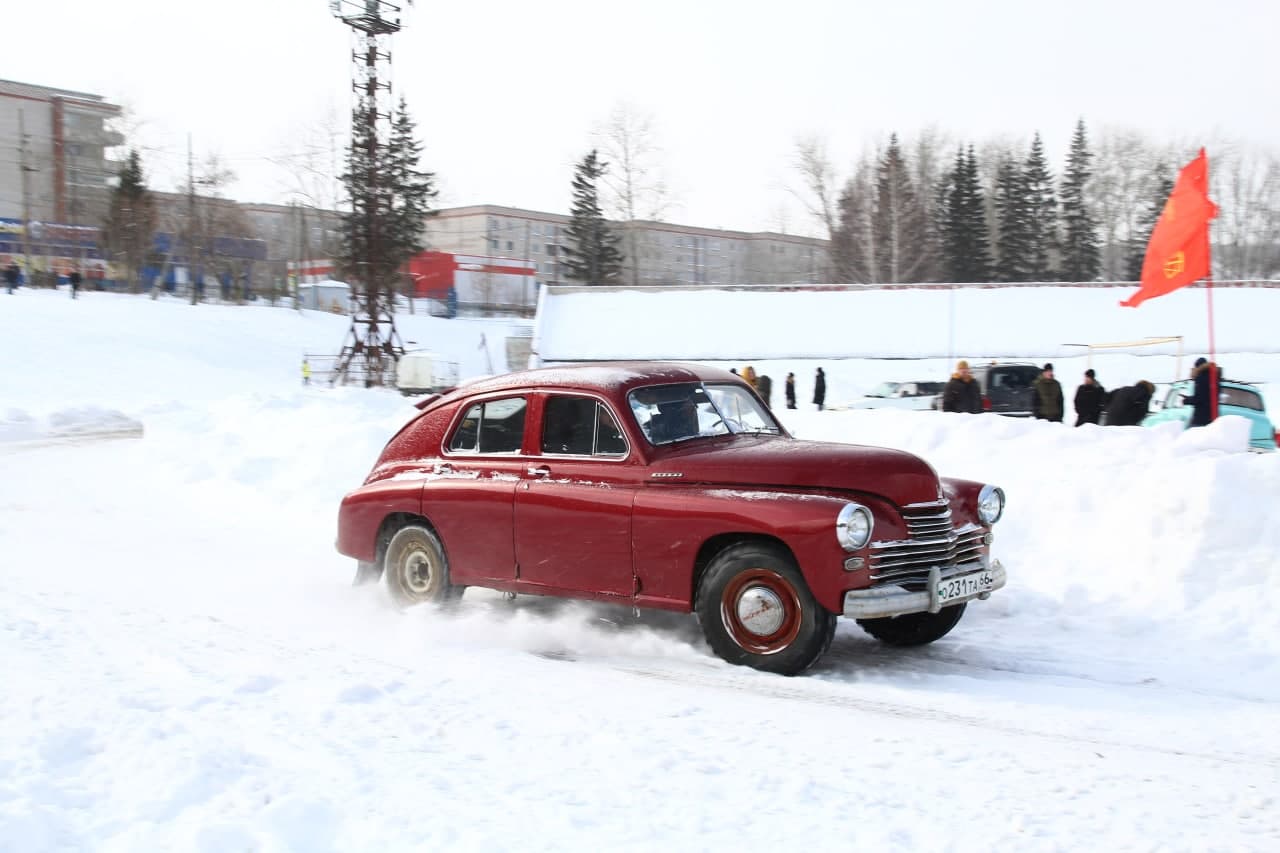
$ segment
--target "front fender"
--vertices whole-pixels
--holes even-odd
[[[866,571],[845,571],[844,560],[860,552],[847,553],[836,540],[837,513],[853,498],[871,508],[879,530],[882,521],[891,526],[897,523],[888,517],[882,501],[833,494],[758,489],[672,486],[645,490],[635,500],[633,519],[633,558],[639,589],[637,600],[643,604],[690,611],[696,594],[694,574],[698,553],[704,543],[717,536],[767,537],[779,541],[792,552],[817,602],[835,614],[842,611],[844,591],[868,584]]]

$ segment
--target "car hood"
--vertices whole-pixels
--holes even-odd
[[[900,506],[937,501],[940,496],[940,486],[935,470],[921,458],[907,452],[878,447],[810,441],[772,436],[736,436],[731,438],[693,441],[666,449],[650,467],[651,479],[668,483],[699,483],[740,487],[754,486],[827,489],[862,492],[880,496]]]

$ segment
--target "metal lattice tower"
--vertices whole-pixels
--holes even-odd
[[[366,386],[393,384],[395,364],[405,351],[394,322],[393,292],[375,273],[382,213],[379,206],[387,195],[377,185],[382,178],[371,167],[367,177],[366,203],[373,206],[373,211],[366,211],[371,230],[365,241],[365,258],[357,260],[359,280],[355,292],[356,306],[345,342],[338,356],[330,384],[344,384],[361,378]],[[390,134],[391,108],[389,37],[400,30],[400,6],[384,0],[330,0],[331,12],[357,36],[359,48],[353,51],[352,85],[360,100],[360,113],[367,126],[366,140],[368,163],[376,163],[379,145],[385,144]]]

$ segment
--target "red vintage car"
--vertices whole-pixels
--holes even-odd
[[[868,633],[892,645],[930,643],[951,631],[971,599],[984,599],[1006,583],[1005,570],[990,558],[991,528],[1004,511],[1004,492],[991,485],[939,477],[926,461],[906,452],[874,447],[805,441],[791,437],[749,385],[732,373],[704,366],[654,363],[616,363],[533,370],[480,380],[419,403],[420,412],[390,440],[364,484],[342,499],[337,550],[359,561],[358,582],[385,576],[391,595],[402,604],[454,601],[468,585],[518,593],[571,597],[696,613],[711,649],[730,662],[788,675],[804,671],[828,649],[839,615],[855,618]]]

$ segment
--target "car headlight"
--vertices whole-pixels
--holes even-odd
[[[836,527],[837,538],[840,544],[845,550],[852,551],[864,547],[870,539],[873,527],[873,518],[869,509],[859,504],[849,503],[843,507],[837,518]]]
[[[985,524],[992,525],[1001,518],[1005,504],[1005,496],[1003,490],[991,485],[985,485],[980,492],[978,499],[978,516]]]

